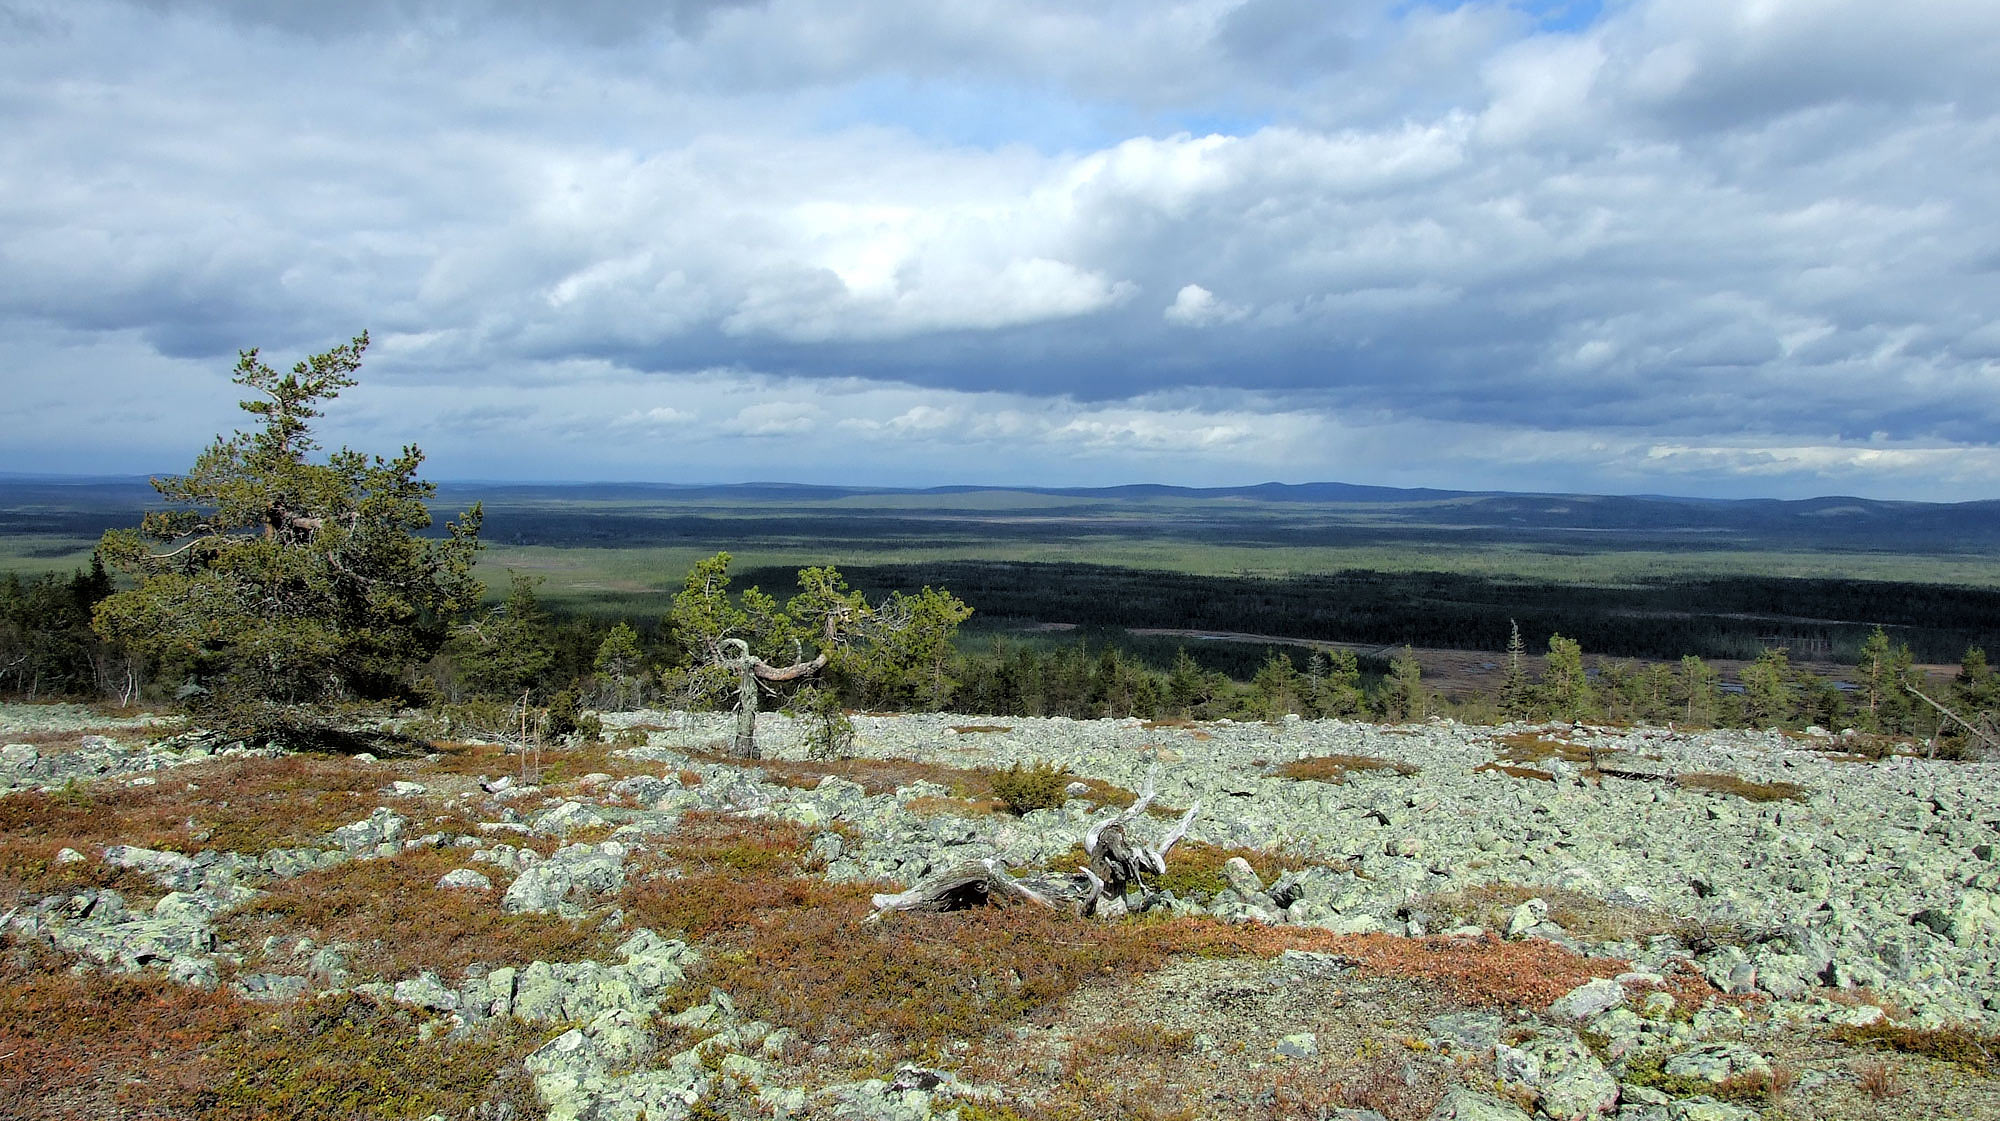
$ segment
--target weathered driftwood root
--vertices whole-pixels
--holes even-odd
[[[1155,797],[1154,773],[1149,772],[1142,792],[1133,805],[1090,827],[1082,842],[1089,862],[1074,873],[1049,873],[1024,877],[1012,876],[1006,861],[996,857],[963,864],[931,877],[902,893],[877,895],[872,899],[878,915],[894,911],[944,912],[997,903],[1022,902],[1047,908],[1063,907],[1085,916],[1115,917],[1133,908],[1126,898],[1134,888],[1140,893],[1139,910],[1150,906],[1156,897],[1145,879],[1165,874],[1167,853],[1184,836],[1200,810],[1199,802],[1189,808],[1153,849],[1133,842],[1126,827],[1149,808]]]

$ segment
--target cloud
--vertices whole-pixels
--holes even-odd
[[[1431,442],[1431,484],[1479,483],[1484,454],[1533,454],[1520,480],[1575,487],[1869,484],[1912,497],[1977,493],[1977,479],[1946,461],[1982,462],[2000,431],[2000,216],[1989,197],[2000,141],[2000,8],[1929,0],[1888,8],[1855,0],[1643,0],[1598,7],[1123,0],[1090,8],[1049,0],[838,7],[795,0],[646,7],[598,0],[555,8],[513,0],[375,0],[310,9],[222,0],[13,0],[0,46],[0,387],[112,458],[232,424],[225,371],[242,345],[294,356],[371,328],[370,383],[497,433],[525,401],[555,430],[671,431],[709,463],[873,447],[885,458],[831,461],[856,475],[897,470],[892,454],[932,439],[1043,438],[1051,470],[1161,472],[1167,447],[1212,473],[1278,470],[1258,432],[1313,428],[1339,456],[1292,461],[1331,478],[1384,470],[1371,437],[1405,425]],[[583,439],[567,453],[587,476],[686,470],[656,446],[627,458]],[[0,469],[29,469],[52,441],[0,419]],[[107,417],[98,388],[153,397],[160,433]]]
[[[1179,290],[1173,303],[1164,310],[1163,317],[1167,322],[1183,326],[1202,327],[1239,321],[1249,315],[1248,310],[1217,299],[1211,291],[1197,284],[1187,284]]]

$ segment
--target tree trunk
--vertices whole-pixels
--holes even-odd
[[[735,733],[731,754],[744,759],[755,759],[760,756],[754,740],[756,722],[760,705],[760,685],[754,670],[752,660],[746,657],[737,661],[734,666],[739,676]]]
[[[1088,829],[1082,842],[1090,863],[1073,873],[1048,873],[1027,877],[1011,876],[1006,860],[997,857],[958,865],[900,893],[873,896],[877,916],[894,911],[944,912],[991,904],[1025,902],[1048,908],[1065,907],[1085,917],[1116,917],[1128,913],[1127,892],[1135,887],[1141,894],[1137,909],[1146,910],[1156,899],[1144,878],[1165,874],[1165,854],[1184,836],[1199,810],[1199,802],[1191,807],[1153,850],[1131,842],[1125,828],[1150,806],[1155,796],[1154,773],[1150,772],[1136,803]]]

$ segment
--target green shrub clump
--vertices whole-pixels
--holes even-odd
[[[1066,788],[1074,779],[1067,769],[1053,764],[1038,763],[1023,769],[1018,763],[991,775],[990,783],[994,793],[1012,813],[1023,815],[1034,810],[1060,808],[1067,799]]]

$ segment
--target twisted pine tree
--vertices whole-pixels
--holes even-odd
[[[366,333],[279,373],[259,360],[257,350],[242,351],[232,380],[257,394],[241,404],[261,425],[211,444],[185,475],[153,479],[153,486],[172,509],[148,513],[139,528],[107,532],[99,548],[108,563],[133,583],[99,603],[93,622],[100,635],[155,662],[193,710],[216,724],[244,732],[296,724],[296,706],[396,697],[406,692],[414,669],[436,653],[456,619],[479,602],[481,587],[472,575],[481,511],[475,504],[440,539],[420,536],[433,522],[427,505],[436,488],[415,476],[424,455],[413,445],[391,460],[343,448],[319,460],[310,425],[321,405],[352,385],[368,340]]]

